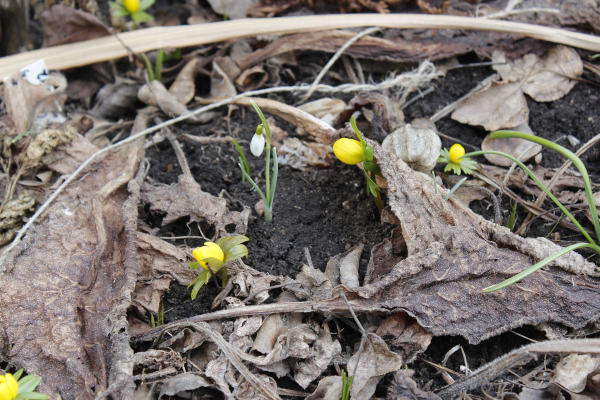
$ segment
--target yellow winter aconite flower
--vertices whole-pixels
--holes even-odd
[[[363,146],[360,141],[354,139],[346,138],[341,138],[334,143],[333,148],[334,153],[339,160],[346,164],[354,165],[364,161],[365,158]]]
[[[219,245],[213,242],[205,242],[204,245],[193,250],[192,255],[202,267],[206,270],[208,270],[208,267],[206,261],[202,261],[211,258],[213,258],[223,262],[225,256],[223,251]]]
[[[7,374],[0,376],[0,400],[14,400],[18,394],[19,386],[17,381],[12,374],[8,373]]]
[[[139,10],[140,8],[140,1],[138,0],[123,0],[123,5],[127,11],[132,14]]]
[[[461,144],[455,143],[450,147],[449,152],[449,158],[450,162],[457,164],[460,164],[460,158],[465,155],[465,150],[463,146]]]

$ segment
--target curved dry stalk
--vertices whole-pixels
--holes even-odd
[[[336,29],[375,26],[386,28],[417,29],[464,29],[490,31],[515,34],[594,51],[600,51],[600,40],[597,36],[584,34],[567,30],[522,23],[489,19],[442,15],[414,14],[345,14],[343,15],[328,15],[270,18],[244,19],[203,24],[169,27],[153,27],[111,36],[75,43],[51,47],[6,57],[0,59],[0,79],[10,75],[37,60],[44,59],[49,69],[64,69],[82,66],[124,57],[128,55],[129,49],[135,53],[143,53],[161,48],[194,46],[259,35],[312,32]]]

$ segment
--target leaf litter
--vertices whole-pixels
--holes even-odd
[[[597,322],[598,267],[573,252],[557,260],[556,265],[498,294],[482,296],[480,289],[556,251],[559,247],[544,239],[524,239],[470,212],[454,199],[444,203],[431,181],[376,145],[376,156],[387,179],[388,219],[399,225],[387,240],[372,251],[367,277],[361,287],[358,266],[362,244],[331,259],[324,273],[307,264],[295,279],[269,276],[242,265],[233,266],[232,286],[223,289],[220,302],[228,313],[230,321],[206,323],[199,320],[177,321],[153,330],[142,319],[159,312],[160,299],[173,280],[185,286],[193,277],[185,262],[191,249],[170,244],[150,234],[137,232],[137,205],[143,203],[164,214],[163,225],[186,217],[215,226],[215,236],[227,233],[226,225],[233,224],[237,233],[246,233],[249,210],[229,211],[225,200],[202,191],[192,176],[184,170],[177,183],[167,185],[146,180],[142,186],[141,145],[139,141],[100,159],[80,181],[68,186],[2,267],[5,291],[0,298],[6,313],[1,319],[11,348],[9,358],[44,378],[44,391],[55,396],[92,398],[101,393],[128,398],[133,397],[133,370],[147,369],[163,380],[158,396],[182,394],[204,386],[218,390],[228,399],[281,398],[275,377],[290,375],[302,389],[315,389],[307,398],[340,398],[341,377],[328,375],[332,366],[345,365],[354,378],[352,399],[370,399],[382,377],[394,374],[388,397],[438,398],[420,389],[402,367],[429,346],[432,336],[460,335],[473,344],[524,324],[535,325],[550,322],[578,329]],[[510,98],[523,98],[522,91],[541,101],[550,101],[572,89],[571,69],[554,70],[554,57],[570,58],[559,48],[530,68],[533,58],[526,56],[507,70],[497,70],[505,82],[504,92],[491,96],[510,104]],[[306,170],[332,162],[317,163],[337,134],[330,125],[336,116],[312,110],[319,120],[312,119],[301,109],[272,105],[312,139],[289,138],[284,131],[281,148],[300,158],[289,165]],[[192,61],[168,92],[160,83],[151,83],[144,98],[168,115],[183,115],[194,91],[185,91],[186,82],[193,82],[198,61]],[[365,322],[372,332],[363,334],[364,348],[344,349],[320,317],[345,314],[351,310],[374,318]],[[572,355],[556,365],[555,384],[580,393],[599,370],[595,357]],[[247,88],[247,80],[234,80],[241,73],[225,66],[232,62],[212,60],[211,97],[235,95],[235,85]],[[172,337],[153,342],[157,348],[133,354],[128,343],[130,333],[137,344],[165,330],[174,331]],[[504,124],[527,119],[522,109],[504,114]],[[73,138],[88,155],[95,147],[77,134]],[[275,303],[268,303],[273,282],[282,286]],[[17,206],[11,218],[21,220],[30,206]],[[134,85],[125,84],[129,94],[120,108],[130,107]],[[538,82],[560,77],[550,92]],[[76,161],[54,169],[63,173],[73,172]],[[48,145],[41,155],[51,151],[66,141]],[[529,78],[511,76],[521,67]],[[141,322],[134,326],[131,310],[135,309]],[[182,372],[187,361],[192,361],[193,372]],[[340,301],[339,289],[349,297],[348,304]],[[46,295],[33,297],[32,288]],[[329,108],[339,114],[339,104]],[[385,50],[386,42],[374,47]],[[64,157],[76,158],[66,150]],[[247,306],[243,298],[257,305]],[[579,371],[568,377],[564,372]]]

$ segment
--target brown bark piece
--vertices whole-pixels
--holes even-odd
[[[392,41],[385,39],[367,36],[359,40],[346,50],[345,54],[355,57],[365,58],[371,60],[397,62],[417,62],[424,59],[434,60],[447,58],[458,54],[462,54],[473,49],[473,45],[456,42],[447,42],[439,41],[432,43],[423,44],[396,38]],[[244,70],[257,64],[270,57],[295,50],[310,50],[334,53],[357,33],[347,31],[335,30],[334,31],[310,33],[304,33],[282,37],[262,49],[258,50],[243,57],[239,61],[240,70]]]
[[[375,145],[375,155],[388,184],[389,205],[400,222],[408,253],[406,258],[395,265],[389,273],[371,279],[372,283],[363,287],[351,290],[381,307],[392,310],[404,310],[435,335],[461,335],[474,344],[502,332],[527,324],[535,324],[552,321],[577,329],[597,321],[600,298],[600,282],[590,276],[599,276],[598,266],[585,261],[578,253],[569,253],[554,262],[561,268],[548,268],[531,275],[519,283],[492,294],[482,294],[481,289],[501,281],[528,267],[538,260],[557,251],[560,247],[542,239],[525,239],[511,233],[505,228],[489,222],[452,200],[443,201],[444,193],[436,194],[430,182],[412,170],[403,162]]]

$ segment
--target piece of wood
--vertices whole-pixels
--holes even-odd
[[[203,24],[169,27],[156,27],[118,34],[120,41],[114,36],[109,36],[92,40],[42,49],[6,57],[0,59],[0,79],[11,75],[30,63],[43,58],[49,69],[65,69],[87,65],[123,57],[128,54],[124,44],[137,54],[161,48],[195,46],[251,36],[270,34],[286,34],[304,32],[313,32],[334,29],[376,26],[387,28],[416,29],[466,29],[492,31],[516,34],[593,51],[600,51],[600,37],[579,33],[566,30],[516,22],[444,15],[406,14],[345,14],[255,19],[244,19]]]

